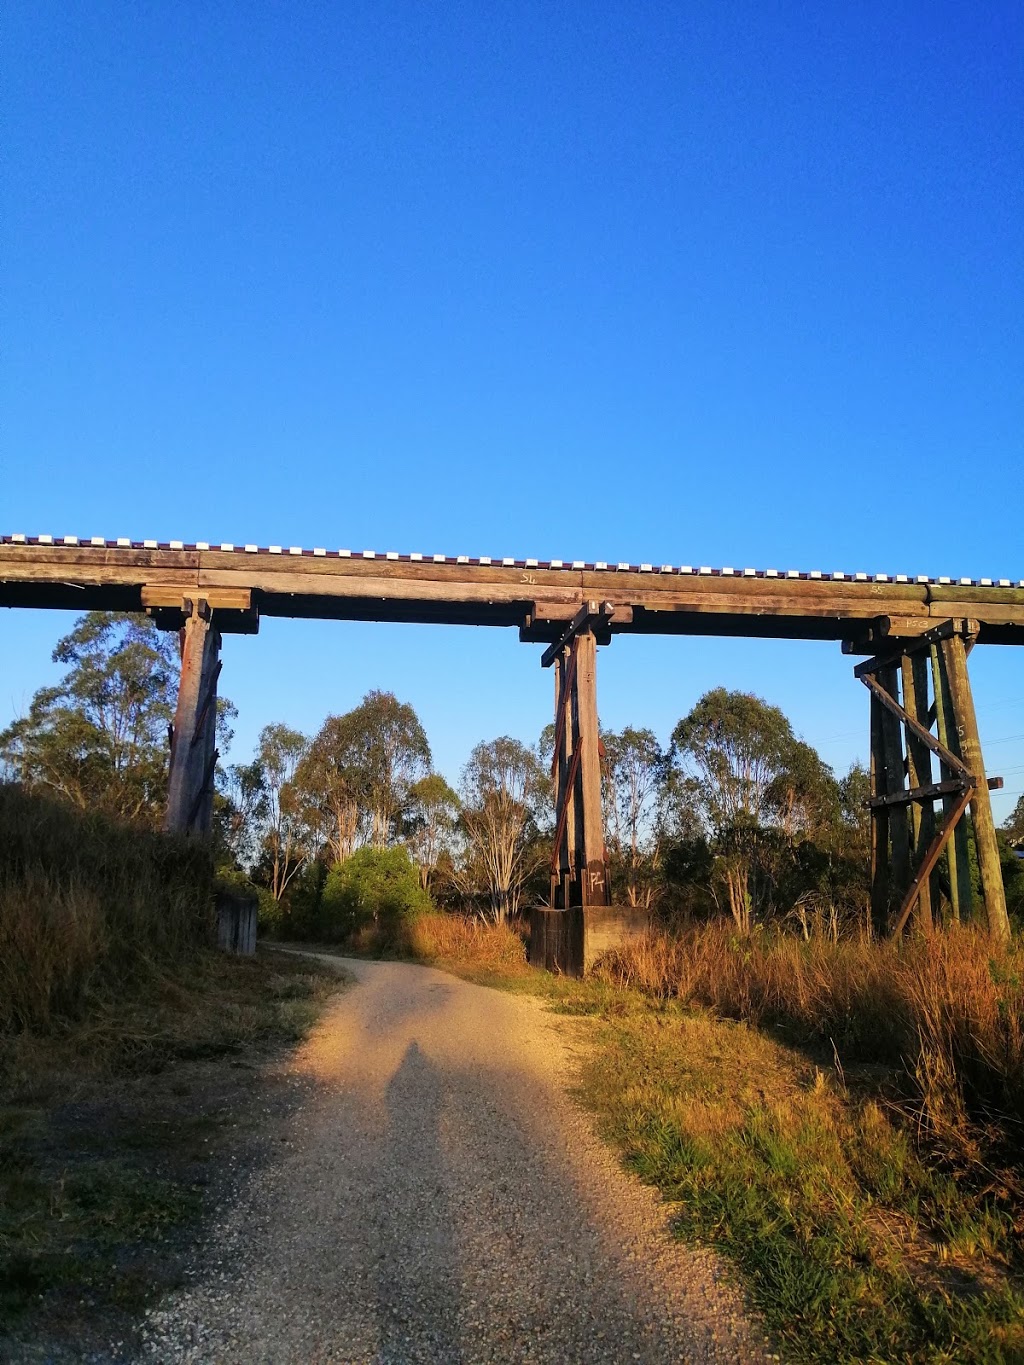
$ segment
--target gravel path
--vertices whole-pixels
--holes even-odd
[[[728,1362],[764,1360],[764,1347],[713,1253],[681,1247],[667,1233],[668,1210],[655,1194],[624,1174],[565,1093],[573,1078],[572,1022],[547,1013],[539,1001],[472,985],[431,969],[411,965],[344,960],[357,983],[333,1004],[291,1065],[315,1084],[283,1134],[280,1159],[255,1172],[216,1228],[200,1278],[147,1315],[147,1361],[289,1363],[510,1362]]]

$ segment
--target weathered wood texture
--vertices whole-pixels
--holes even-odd
[[[901,659],[901,678],[904,707],[925,729],[929,729],[928,662],[922,652]],[[932,784],[931,749],[912,729],[907,732],[907,778],[910,789],[926,788]],[[934,807],[930,801],[912,803],[911,815],[914,864],[920,867],[935,836]],[[918,892],[918,922],[926,932],[932,927],[932,878],[926,875],[921,881]]]
[[[553,642],[585,600],[599,596],[616,608],[610,633],[718,634],[859,641],[920,634],[951,615],[977,619],[980,642],[1024,643],[1024,587],[1012,584],[967,584],[744,572],[683,570],[645,566],[609,566],[331,553],[160,546],[17,543],[0,537],[0,605],[165,611],[174,609],[182,598],[204,596],[221,611],[220,629],[251,628],[245,614],[515,626],[530,630],[530,638]]]
[[[941,644],[948,679],[959,755],[972,773],[976,782],[970,806],[983,898],[990,933],[999,938],[1009,938],[1010,930],[990,795],[986,779],[975,709],[967,669],[964,641],[955,635]]]
[[[854,669],[871,694],[871,913],[876,932],[901,933],[916,907],[919,927],[931,931],[934,899],[932,878],[943,850],[947,853],[952,915],[955,921],[970,916],[972,891],[966,811],[970,804],[985,912],[990,933],[997,938],[1008,938],[1009,926],[991,806],[966,663],[968,647],[960,624],[951,621],[924,640],[903,642],[898,667],[895,652],[872,659]],[[933,802],[943,799],[943,825],[936,831]],[[932,753],[939,758],[941,781],[932,782]],[[934,707],[928,704],[929,659],[935,695]],[[929,732],[935,722],[938,738]]]
[[[217,757],[216,742],[217,691],[220,637],[207,604],[199,599],[181,631],[181,670],[177,703],[171,737],[170,766],[165,827],[169,833],[208,834],[211,826],[214,773]]]
[[[609,893],[602,820],[599,733],[596,688],[596,639],[590,625],[576,632],[554,657],[556,684],[554,776],[556,829],[551,870],[551,905],[559,910],[578,905],[607,905]]]

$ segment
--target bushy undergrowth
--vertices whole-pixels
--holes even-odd
[[[423,961],[506,971],[527,971],[524,942],[515,929],[506,924],[485,923],[459,914],[435,912],[419,916],[409,924],[406,935],[406,952]]]
[[[207,851],[197,842],[138,829],[28,792],[13,784],[0,784],[0,1030],[46,1030],[61,1021],[80,1017],[91,997],[111,992],[129,996],[152,973],[182,960],[199,945],[210,941],[212,930],[212,865]]]
[[[986,934],[964,927],[892,945],[862,939],[836,942],[766,934],[741,939],[724,926],[706,926],[674,936],[650,935],[609,954],[600,968],[607,979],[658,996],[712,1008],[722,1016],[781,1027],[796,1041],[816,1041],[834,1047],[840,1063],[880,1062],[899,1070],[920,1103],[923,1115],[937,1137],[966,1133],[968,1122],[997,1122],[1014,1144],[1024,1132],[1024,953],[1019,946],[999,947]]]

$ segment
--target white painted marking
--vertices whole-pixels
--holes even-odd
[[[118,547],[131,547],[131,542],[129,538],[118,538],[116,543]]]
[[[597,561],[594,566],[595,570],[607,570],[608,566],[607,562],[601,561]]]
[[[326,548],[322,547],[314,547],[313,552],[314,556],[322,557],[326,557]]]
[[[77,536],[65,536],[63,539],[65,545],[77,545],[79,541]]]
[[[50,535],[40,535],[38,538],[38,543],[48,545],[53,543],[53,537]]]
[[[652,572],[652,564],[647,564],[641,563],[640,567],[639,565],[640,572]]]
[[[196,542],[195,546],[196,550],[207,551],[211,548],[208,542]],[[157,542],[144,542],[148,546],[155,546]]]
[[[385,557],[388,560],[399,560],[399,552],[386,552]]]
[[[779,577],[779,573],[775,568],[765,570],[765,577],[770,578],[775,578]]]
[[[23,543],[26,541],[26,536],[22,533],[12,534],[11,538],[12,542]],[[94,544],[102,544],[103,542],[94,538],[92,542]]]
[[[422,561],[423,557],[422,553],[416,552],[410,553],[410,560],[416,562]]]
[[[254,544],[246,544],[244,548],[246,553],[258,553],[258,546]]]
[[[221,551],[233,552],[235,547],[232,543],[222,543],[220,547]]]
[[[277,545],[270,545],[268,548],[269,553],[279,555],[283,553],[281,546]]]

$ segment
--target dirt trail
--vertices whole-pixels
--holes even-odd
[[[164,1362],[460,1362],[734,1362],[762,1360],[764,1348],[713,1254],[681,1247],[667,1233],[668,1212],[655,1195],[624,1174],[565,1093],[573,1075],[569,1022],[547,1013],[538,1001],[471,985],[430,968],[344,960],[357,983],[331,1007],[292,1064],[316,1084],[282,1135],[280,1160],[255,1172],[216,1230],[199,1279],[148,1315],[146,1359]]]

